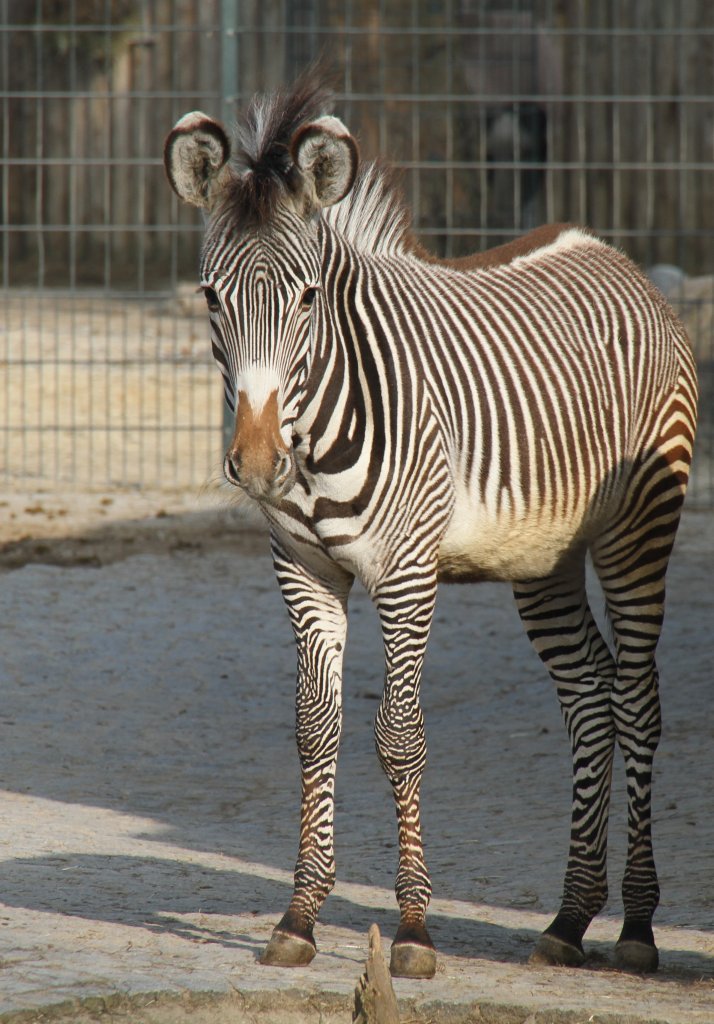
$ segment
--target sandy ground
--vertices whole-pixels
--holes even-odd
[[[45,1021],[48,1007],[62,1003],[58,1015],[77,1021],[104,1015],[134,1021],[349,1020],[348,1001],[365,959],[367,927],[376,920],[387,944],[398,923],[392,888],[397,846],[391,798],[374,756],[372,728],[381,686],[381,653],[377,619],[363,591],[352,597],[345,677],[345,724],[337,793],[338,884],[316,930],[319,953],[310,968],[295,972],[259,967],[255,958],[287,903],[296,844],[299,782],[293,735],[294,654],[290,630],[269,562],[266,537],[209,494],[15,492],[2,496],[1,655],[0,1014]],[[627,977],[612,970],[612,945],[619,931],[625,818],[622,774],[616,776],[611,831],[611,903],[587,934],[588,964],[578,972],[527,966],[531,944],[557,908],[567,845],[570,789],[569,752],[552,688],[523,634],[507,586],[442,587],[425,675],[424,700],[430,755],[424,787],[426,849],[434,890],[429,924],[441,958],[432,982],[395,982],[404,1020],[518,1022],[659,1020],[677,1024],[714,1023],[714,721],[711,709],[714,520],[710,514],[688,513],[670,573],[668,617],[660,655],[665,730],[657,761],[655,838],[663,897],[656,921],[662,968],[653,978]]]

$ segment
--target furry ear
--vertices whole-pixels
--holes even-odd
[[[291,157],[314,192],[314,201],[318,207],[327,207],[339,201],[348,193],[354,182],[359,158],[357,143],[341,120],[332,116],[325,116],[303,126],[294,135],[290,145]]]
[[[180,198],[190,204],[209,209],[213,204],[217,188],[223,185],[231,172],[226,166],[230,153],[230,143],[222,124],[200,111],[194,111],[183,116],[176,124],[166,140],[164,148],[164,164],[170,184]]]

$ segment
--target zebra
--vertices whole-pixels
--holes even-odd
[[[433,977],[437,956],[425,922],[432,889],[421,842],[420,786],[426,755],[420,685],[438,582],[509,581],[527,634],[555,684],[574,759],[571,837],[560,909],[530,954],[533,963],[578,966],[584,962],[583,935],[607,899],[606,856],[611,774],[616,743],[625,758],[629,843],[622,887],[624,921],[614,954],[620,969],[649,973],[659,965],[651,919],[660,898],[651,835],[652,764],[661,731],[655,652],[663,620],[665,576],[687,484],[696,421],[697,377],[685,331],[664,299],[626,255],[580,227],[550,225],[482,256],[446,261],[427,253],[413,236],[410,212],[389,164],[360,160],[356,139],[332,111],[332,96],[313,72],[286,90],[253,98],[232,145],[222,124],[198,110],[182,116],[166,139],[164,157],[168,180],[179,198],[202,209],[206,223],[199,267],[210,319],[212,346],[236,425],[223,465],[225,477],[257,503],[269,523],[273,564],[295,636],[297,651],[296,734],[302,781],[300,829],[292,898],[260,958],[265,965],[302,966],[314,959],[317,913],[334,885],[333,814],[348,596],[355,577],[362,581],[379,611],[385,654],[384,690],[375,719],[376,750],[395,797],[399,850],[395,889],[401,917],[391,947],[392,976]],[[591,613],[584,583],[588,553],[603,590],[612,636],[606,642]]]

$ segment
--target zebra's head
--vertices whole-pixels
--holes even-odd
[[[323,114],[327,93],[309,82],[288,93],[254,100],[239,131],[237,161],[230,161],[231,145],[222,125],[199,111],[181,117],[166,141],[164,159],[170,183],[181,199],[204,209],[206,228],[201,260],[201,278],[211,322],[212,348],[224,379],[226,399],[235,413],[235,433],[224,460],[225,477],[257,499],[277,503],[295,484],[293,430],[310,367],[314,338],[324,325],[321,290],[322,260],[319,233],[320,210],[341,200],[353,186],[358,160],[356,143],[340,119]]]

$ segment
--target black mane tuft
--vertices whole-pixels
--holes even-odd
[[[290,144],[298,128],[332,112],[334,92],[325,84],[330,78],[319,61],[302,74],[290,89],[254,97],[238,126],[232,175],[225,187],[213,223],[220,236],[268,226],[280,205],[299,193],[301,183],[300,172],[294,164],[290,152]],[[384,256],[419,250],[411,232],[411,213],[403,197],[398,174],[386,162],[361,162],[353,187],[344,199],[323,211],[324,218],[336,231],[361,251]]]
[[[300,179],[289,152],[290,141],[299,127],[330,112],[333,104],[331,90],[324,85],[325,76],[318,66],[314,66],[302,74],[290,89],[254,97],[238,126],[235,158],[237,174],[228,188],[222,204],[223,211],[236,217],[242,226],[260,227],[269,222],[278,204],[286,195],[297,192]]]

